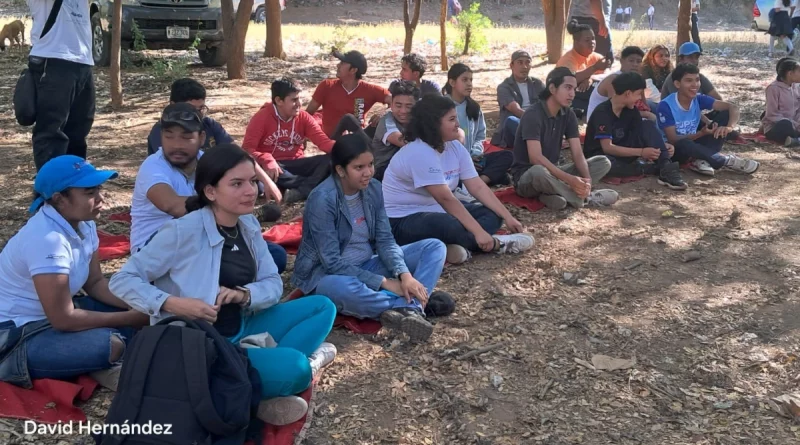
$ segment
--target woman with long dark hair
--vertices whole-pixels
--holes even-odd
[[[110,282],[112,291],[134,308],[149,315],[153,324],[171,315],[207,321],[232,342],[237,344],[246,337],[268,333],[277,344],[275,348],[247,348],[248,357],[260,374],[264,395],[258,417],[268,423],[278,425],[291,423],[303,417],[307,410],[307,402],[296,396],[310,385],[313,374],[335,357],[335,346],[323,342],[332,328],[336,310],[330,300],[321,296],[310,296],[278,305],[284,285],[261,233],[261,226],[252,213],[258,192],[255,162],[249,154],[234,144],[223,144],[208,150],[197,164],[195,184],[196,196],[187,199],[187,215],[164,224],[146,246],[132,256]]]
[[[454,102],[450,98],[427,95],[414,105],[410,124],[407,130],[407,140],[411,141],[395,155],[384,174],[383,189],[387,212],[397,244],[403,245],[430,238],[438,239],[447,244],[447,261],[453,264],[463,263],[471,257],[471,252],[517,253],[528,250],[534,246],[533,236],[523,232],[523,225],[514,218],[479,176],[469,154],[457,140],[459,136],[459,125]],[[459,200],[453,193],[460,182],[477,202],[466,203]],[[504,220],[511,234],[496,235]]]
[[[433,290],[444,267],[446,247],[440,240],[425,239],[400,247],[395,243],[384,207],[381,183],[374,178],[373,154],[363,139],[353,135],[347,135],[338,140],[330,153],[333,174],[312,191],[305,206],[302,243],[298,252],[292,283],[305,292],[312,292],[329,297],[336,305],[339,313],[360,318],[380,319],[384,326],[404,332],[415,342],[428,340],[434,328],[424,317],[449,315],[454,309],[453,299],[447,293]]]
[[[783,144],[788,147],[796,147],[800,146],[798,139],[800,132],[800,64],[796,59],[786,57],[780,60],[776,65],[777,77],[766,89],[766,110],[762,119],[763,128],[766,138],[772,141]]]
[[[503,151],[495,152],[485,155],[483,145],[486,138],[486,126],[484,116],[480,106],[475,100],[471,98],[473,73],[467,65],[460,63],[456,63],[448,70],[448,81],[444,88],[444,93],[450,97],[455,103],[459,125],[464,133],[463,139],[458,139],[468,150],[473,160],[481,179],[488,185],[509,185],[508,170],[513,162],[513,153],[509,151]]]

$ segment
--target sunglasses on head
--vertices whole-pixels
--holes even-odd
[[[162,114],[162,120],[167,121],[181,121],[200,122],[200,118],[196,112],[178,111],[171,112],[166,112]]]

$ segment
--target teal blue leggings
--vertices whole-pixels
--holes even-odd
[[[274,348],[251,348],[246,350],[253,367],[257,369],[261,378],[264,399],[297,394],[307,389],[311,383],[312,373],[308,358],[321,344],[331,331],[336,313],[335,305],[327,297],[314,295],[279,304],[244,318],[241,332],[229,340],[237,344],[243,337],[268,332],[279,346]]]

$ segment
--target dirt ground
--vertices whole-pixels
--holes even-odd
[[[724,171],[712,180],[687,172],[688,192],[670,192],[650,178],[617,187],[622,199],[614,208],[533,212],[511,210],[536,237],[537,247],[527,254],[500,258],[480,254],[466,265],[446,268],[439,287],[455,295],[458,305],[455,315],[438,321],[431,342],[416,347],[382,332],[373,338],[336,330],[329,337],[341,353],[324,374],[315,399],[312,422],[305,444],[344,444],[781,444],[798,443],[800,428],[771,409],[770,398],[796,390],[799,381],[800,299],[800,218],[798,193],[800,165],[795,157],[778,146],[752,144],[725,148],[763,163],[751,178]],[[130,68],[123,73],[126,107],[116,112],[109,110],[107,72],[97,68],[98,114],[90,138],[90,158],[96,165],[119,170],[122,176],[107,187],[108,209],[128,207],[137,169],[146,154],[146,136],[168,98],[169,81],[154,78],[146,68]],[[249,81],[224,81],[224,71],[192,65],[190,73],[208,87],[210,112],[240,142],[250,117],[267,98],[269,81],[286,74],[302,80],[307,101],[315,84],[333,72],[335,62],[297,53],[285,62],[262,59],[250,54]],[[4,155],[0,168],[0,240],[3,244],[26,221],[33,174],[29,130],[16,125],[10,105],[14,82],[26,59],[22,53],[0,55],[0,149]],[[701,65],[723,96],[742,106],[742,131],[755,132],[763,105],[763,89],[774,77],[774,59],[763,58],[764,47],[709,45]],[[490,131],[497,123],[494,88],[508,73],[509,47],[494,47],[489,56],[465,59],[475,70],[475,95],[486,111]],[[384,55],[371,60],[367,80],[386,85],[398,72],[398,49],[370,41],[371,52]],[[1,421],[0,443],[89,444],[92,438],[76,436],[46,437],[24,436],[20,422]],[[83,407],[92,421],[102,421],[112,394],[102,389]],[[591,364],[596,353],[636,361],[628,370],[601,371]],[[107,231],[125,234],[127,226],[106,221],[107,212],[98,224]],[[105,262],[104,271],[112,274],[124,260]],[[297,205],[285,210],[284,221],[300,213]],[[550,67],[540,65],[532,73],[542,79]],[[699,260],[683,262],[687,251],[699,252]],[[487,352],[463,358],[463,354],[489,347]],[[442,73],[432,73],[433,80],[444,82]]]

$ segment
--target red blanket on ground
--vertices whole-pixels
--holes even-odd
[[[98,251],[100,260],[108,260],[122,257],[128,255],[130,252],[130,242],[128,236],[124,235],[113,235],[98,229],[97,232],[99,240],[99,247]]]
[[[545,207],[543,203],[536,199],[526,198],[517,195],[513,187],[509,187],[495,191],[495,194],[499,200],[503,203],[512,205],[529,210],[529,211],[534,212],[539,210]]]
[[[314,394],[314,389],[318,382],[321,372],[314,379],[310,387],[302,393],[299,396],[308,402],[309,410],[307,414],[301,419],[291,424],[282,426],[269,425],[265,425],[263,432],[262,445],[290,445],[294,444],[298,436],[304,436],[306,427],[310,424],[313,413],[312,399]],[[252,442],[247,443],[252,444]]]
[[[263,233],[263,237],[266,241],[281,245],[289,254],[296,254],[299,248],[302,238],[302,219],[299,220],[275,225]]]
[[[49,379],[39,379],[33,381],[33,389],[24,389],[8,383],[0,382],[0,417],[19,419],[30,419],[41,423],[76,422],[85,422],[87,418],[81,409],[74,406],[75,400],[85,401],[89,399],[98,385],[96,381],[87,376],[82,376],[71,382]]]
[[[375,320],[361,319],[344,315],[337,315],[333,325],[336,327],[343,327],[357,334],[376,334],[381,328],[381,323]],[[286,301],[294,300],[305,296],[300,289],[296,289],[287,296]]]

